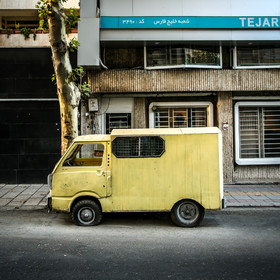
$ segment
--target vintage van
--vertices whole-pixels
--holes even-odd
[[[83,226],[98,225],[101,221],[103,212],[171,212],[171,219],[177,226],[191,227],[199,225],[203,218],[205,209],[221,209],[223,205],[222,154],[221,131],[214,127],[202,128],[147,129],[133,129],[113,130],[110,135],[89,135],[77,137],[67,151],[61,158],[48,178],[48,183],[50,187],[49,207],[56,211],[70,212],[74,223]]]

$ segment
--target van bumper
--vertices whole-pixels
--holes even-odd
[[[223,198],[222,201],[222,208],[226,208],[227,206],[227,202],[226,198]]]
[[[47,200],[47,206],[50,211],[52,210],[52,199],[50,195],[48,195]]]

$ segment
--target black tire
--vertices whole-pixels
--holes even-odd
[[[174,224],[178,226],[185,227],[194,227],[198,226],[203,219],[204,215],[204,209],[202,206],[195,202],[191,200],[181,200],[174,205],[171,211],[171,218]]]
[[[89,200],[82,200],[78,202],[74,205],[74,206],[71,213],[72,220],[76,225],[81,226],[93,226],[97,225],[101,222],[102,218],[102,214],[101,210],[99,206],[96,202]]]

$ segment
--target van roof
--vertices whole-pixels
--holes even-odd
[[[97,141],[110,141],[110,135],[100,134],[88,134],[90,135],[85,135],[79,136],[74,139],[74,142],[81,142],[94,141],[92,140]]]
[[[74,142],[101,141],[110,141],[112,135],[113,136],[125,136],[158,135],[171,135],[194,134],[212,134],[221,133],[221,131],[216,127],[204,127],[202,128],[163,128],[149,129],[151,128],[145,129],[116,129],[112,130],[111,135],[99,134],[92,134],[79,136],[74,139]]]
[[[114,136],[118,136],[147,135],[165,135],[196,134],[214,134],[222,132],[216,127],[203,127],[201,128],[156,128],[150,129],[152,128],[146,129],[116,129],[112,130],[111,135]]]

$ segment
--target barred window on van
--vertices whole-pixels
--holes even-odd
[[[112,141],[112,153],[118,158],[133,158],[160,157],[164,153],[165,149],[165,145],[164,141],[161,137],[157,136],[146,136],[142,137],[118,137]]]

